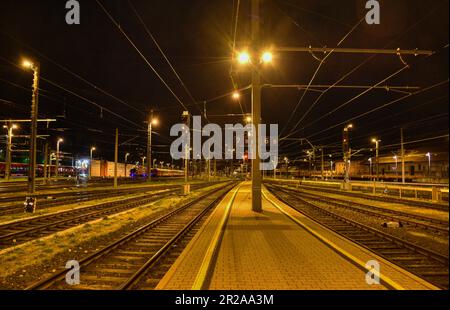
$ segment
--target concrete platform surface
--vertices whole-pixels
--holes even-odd
[[[332,232],[282,203],[267,191],[263,190],[263,213],[258,213],[251,211],[251,184],[245,181],[240,187],[229,193],[217,207],[156,288],[169,290],[182,289],[249,290],[339,290],[436,289],[436,287],[388,262],[367,250]],[[364,266],[370,260],[376,260],[380,266],[381,283],[369,285],[366,280],[368,269]]]

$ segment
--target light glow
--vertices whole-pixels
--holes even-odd
[[[271,52],[267,51],[262,54],[261,59],[263,63],[268,63],[272,62],[273,58],[273,56]]]
[[[249,53],[244,51],[245,52],[240,52],[238,55],[238,62],[241,64],[248,64],[250,61],[250,57]]]

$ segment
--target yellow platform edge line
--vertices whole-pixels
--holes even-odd
[[[208,271],[210,270],[214,255],[218,249],[223,235],[225,226],[229,217],[231,211],[231,207],[235,200],[237,194],[241,186],[240,183],[234,191],[233,195],[227,205],[224,213],[222,217],[219,225],[215,231],[214,235],[202,261],[202,263],[197,273],[197,275],[191,289],[194,290],[202,290],[208,275]]]
[[[266,191],[264,189],[262,192],[265,199],[271,203],[274,206],[281,212],[299,225],[317,238],[323,242],[327,244],[335,250],[364,269],[372,272],[379,277],[382,281],[386,283],[393,288],[397,290],[406,290],[403,286],[386,276],[379,274],[374,270],[367,268],[365,263],[350,253],[326,238],[319,233],[313,229],[307,226],[297,219],[288,213],[281,207],[275,202],[266,195]]]

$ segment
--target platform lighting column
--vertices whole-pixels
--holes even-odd
[[[375,143],[376,149],[376,181],[379,181],[379,142],[381,142],[381,140],[380,140],[376,138],[372,139],[372,142]]]
[[[253,136],[254,142],[253,142],[255,153],[254,151],[252,162],[252,210],[256,212],[262,212],[261,189],[261,172],[260,167],[259,144],[259,130],[258,126],[261,118],[261,96],[260,73],[255,61],[255,65],[252,71],[252,119],[255,131]],[[251,34],[254,51],[259,50],[260,20],[260,0],[251,0],[251,28],[252,34]]]
[[[18,129],[17,125],[9,123],[6,125],[4,125],[4,127],[7,131],[7,139],[5,165],[5,176],[6,182],[10,180],[11,171],[12,153],[12,145],[13,129]]]
[[[59,140],[58,138],[57,144],[56,159],[55,176],[56,180],[58,178],[59,170],[60,151],[60,143],[64,142],[63,141],[63,140],[61,137]]]
[[[32,98],[31,111],[31,133],[30,137],[29,158],[28,185],[28,190],[29,194],[35,194],[36,161],[37,126],[38,108],[39,85],[40,71],[40,64],[37,62],[31,62],[27,60],[23,61],[23,66],[32,70],[33,72]]]
[[[346,187],[349,182],[349,170],[350,151],[349,134],[349,130],[353,128],[353,124],[349,124],[343,128],[343,150],[344,170],[344,188],[347,188]]]
[[[404,146],[403,129],[403,128],[400,129],[401,133],[401,158],[402,178],[402,183],[405,183],[405,161]]]
[[[431,154],[429,151],[427,154],[426,152],[426,156],[428,159],[428,176],[430,179],[431,175]]]
[[[114,166],[114,188],[117,188],[118,186],[118,182],[117,178],[118,172],[118,150],[119,136],[119,132],[118,128],[116,128],[115,137],[115,147]]]
[[[126,153],[125,156],[124,160],[125,168],[125,177],[128,177],[127,172],[127,159],[130,154],[131,153]]]
[[[92,173],[93,156],[93,153],[96,149],[96,147],[91,147],[90,150],[90,155],[89,170],[89,179],[91,179]]]
[[[284,159],[286,167],[286,179],[289,179],[289,173],[288,175],[289,171],[288,173],[289,166],[288,165],[289,161],[287,157],[284,158]]]
[[[324,178],[324,151],[322,147],[321,149],[321,177],[323,181]]]
[[[49,157],[48,150],[48,142],[46,142],[44,148],[44,168],[43,172],[44,184],[47,184],[48,168],[48,155]]]
[[[151,181],[152,157],[152,126],[156,126],[158,124],[158,120],[154,117],[153,110],[151,110],[148,122],[148,131],[147,152],[147,181]]]

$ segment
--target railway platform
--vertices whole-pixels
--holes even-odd
[[[263,213],[258,213],[251,211],[251,183],[245,182],[227,194],[156,287],[161,290],[198,289],[239,290],[282,290],[286,289],[307,290],[382,290],[388,289],[427,290],[438,288],[335,233],[284,204],[267,191],[263,189]],[[370,284],[371,272],[369,261],[376,261],[379,265],[380,284]]]

